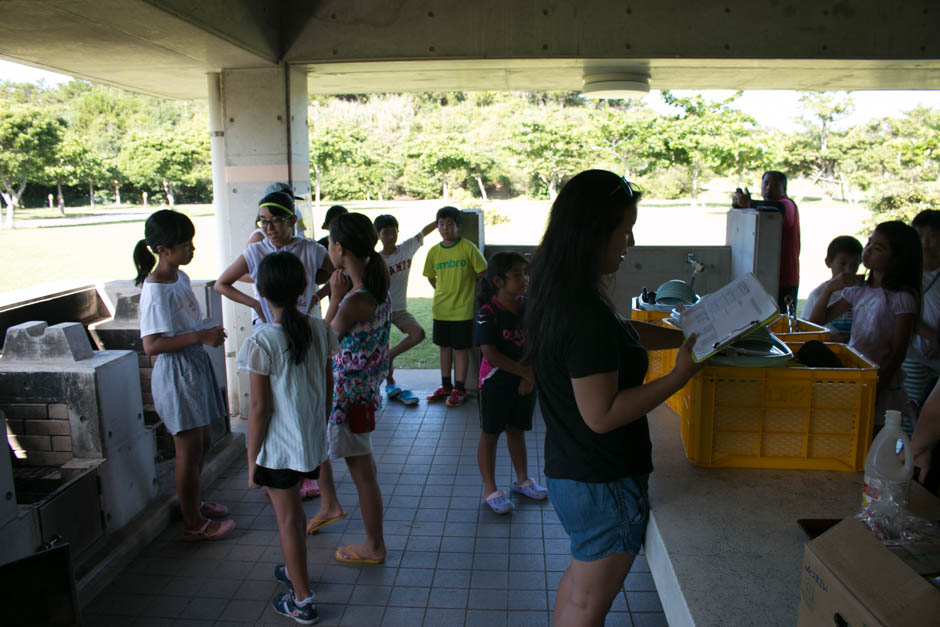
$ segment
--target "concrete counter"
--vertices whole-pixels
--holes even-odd
[[[649,414],[654,468],[650,483],[651,515],[644,550],[670,626],[777,625],[791,627],[796,624],[803,548],[807,538],[796,522],[801,518],[840,518],[852,515],[860,506],[863,473],[749,469],[711,469],[697,467],[687,460],[682,445],[677,414],[664,405]],[[921,487],[913,486],[911,495],[925,497],[936,503]]]

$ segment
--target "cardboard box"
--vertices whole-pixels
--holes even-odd
[[[832,627],[836,626],[867,627],[935,627],[940,624],[940,592],[882,545],[860,522],[849,517],[805,546],[800,588],[801,600],[798,613],[798,627]]]

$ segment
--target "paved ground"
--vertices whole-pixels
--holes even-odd
[[[337,546],[360,541],[364,534],[354,485],[342,462],[335,466],[338,492],[349,517],[307,539],[311,579],[319,600],[320,624],[365,627],[379,625],[410,627],[424,625],[471,626],[548,625],[558,582],[569,561],[568,540],[550,504],[515,499],[516,510],[508,516],[496,516],[480,500],[481,483],[476,464],[476,447],[479,435],[477,405],[474,398],[459,410],[422,403],[410,409],[396,403],[382,409],[373,441],[385,506],[384,517],[388,559],[382,566],[353,566],[337,563],[332,556]],[[247,490],[247,465],[241,460],[210,488],[206,497],[228,504],[238,525],[231,538],[215,543],[187,544],[180,541],[181,523],[172,524],[111,586],[85,609],[86,623],[91,626],[130,626],[289,625],[295,623],[274,613],[269,604],[275,593],[287,589],[273,578],[274,566],[282,562],[274,515],[262,490]],[[608,617],[607,625],[667,625],[645,558],[639,557]],[[530,472],[541,474],[544,425],[537,415],[535,427],[527,438]],[[439,382],[434,371],[401,371],[399,382],[425,395]],[[507,490],[513,478],[505,446],[501,446],[497,464],[499,485]],[[307,514],[316,513],[317,499],[306,502]],[[236,430],[246,423],[236,420]]]

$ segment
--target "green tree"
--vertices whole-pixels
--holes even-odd
[[[464,138],[456,133],[443,134],[435,133],[425,133],[411,146],[406,154],[411,159],[417,160],[421,167],[433,178],[439,181],[442,199],[446,201],[450,198],[453,187],[465,178],[472,165],[472,161],[469,149]]]
[[[753,118],[730,106],[742,93],[737,93],[726,99],[714,102],[708,101],[699,94],[689,97],[678,97],[666,90],[661,94],[665,102],[679,110],[675,116],[657,118],[658,134],[663,140],[661,158],[667,162],[687,168],[691,182],[691,193],[694,204],[696,200],[701,175],[708,169],[720,175],[731,172],[740,174],[748,169],[752,159],[761,159],[763,152],[749,140],[757,128]]]
[[[310,150],[310,165],[314,175],[314,188],[315,210],[319,211],[320,207],[322,183],[327,172],[341,164],[351,164],[365,138],[365,131],[360,127],[350,124],[335,124],[323,119],[310,126],[309,146]]]
[[[787,164],[789,170],[805,175],[810,178],[812,184],[821,183],[827,196],[832,196],[832,189],[844,181],[840,167],[842,162],[846,159],[850,146],[847,133],[837,128],[838,123],[854,111],[854,101],[849,93],[818,92],[810,92],[800,95],[800,104],[803,111],[800,117],[802,131],[791,138],[788,147],[787,154],[793,155]]]
[[[13,105],[0,106],[0,192],[6,205],[4,228],[13,228],[14,208],[19,205],[19,200],[29,180],[40,181],[50,166],[55,163],[58,147],[63,135],[64,121],[45,110]]]
[[[131,132],[124,143],[118,160],[122,171],[132,183],[146,189],[163,191],[170,207],[174,207],[177,188],[181,185],[192,185],[209,177],[209,168],[210,158],[208,140],[204,133],[192,131],[188,133],[160,133],[156,132],[144,133]]]
[[[56,158],[46,169],[43,182],[55,185],[56,191],[57,204],[61,215],[65,215],[65,203],[61,185],[76,185],[97,178],[101,169],[101,164],[94,156],[81,137],[67,136],[58,146]],[[90,189],[91,205],[94,205],[93,189]]]
[[[637,106],[629,100],[626,105],[601,107],[589,114],[590,123],[588,141],[593,148],[611,157],[625,177],[631,180],[649,171],[655,164],[655,155],[661,151],[655,113],[644,107]]]
[[[581,120],[572,115],[566,115],[573,110],[549,105],[527,110],[527,115],[518,120],[513,133],[512,152],[517,156],[519,165],[524,171],[542,183],[547,190],[549,199],[554,200],[560,185],[566,177],[574,174],[584,166],[586,157],[584,127]]]

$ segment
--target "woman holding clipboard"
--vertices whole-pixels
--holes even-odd
[[[624,179],[609,171],[587,170],[568,181],[553,204],[546,230],[531,267],[525,328],[528,350],[526,358],[533,368],[541,411],[546,424],[545,471],[550,498],[571,542],[571,563],[560,581],[554,608],[554,625],[600,625],[622,585],[642,544],[649,513],[647,482],[652,469],[650,440],[646,414],[680,389],[702,367],[691,359],[692,335],[684,342],[680,331],[619,318],[604,287],[603,277],[616,272],[634,241],[633,232],[640,194]],[[643,384],[648,364],[647,350],[681,347],[673,370],[662,378]]]

